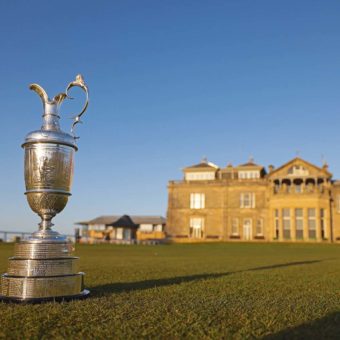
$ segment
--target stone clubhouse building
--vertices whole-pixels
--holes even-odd
[[[198,164],[184,168],[184,179],[179,181],[170,181],[168,185],[168,206],[166,232],[169,239],[174,242],[228,241],[309,242],[333,242],[340,241],[340,181],[333,180],[326,163],[320,168],[298,157],[275,169],[272,165],[268,167],[268,171],[262,166],[256,164],[251,160],[247,163],[234,167],[230,164],[224,168],[220,168],[216,165],[205,160]]]

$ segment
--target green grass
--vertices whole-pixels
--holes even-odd
[[[78,245],[76,254],[80,257],[81,270],[86,272],[86,285],[91,291],[91,297],[86,300],[60,303],[47,303],[39,305],[17,305],[0,303],[0,337],[15,338],[119,338],[123,339],[134,338],[237,338],[327,338],[340,338],[340,247],[336,245],[268,244],[198,244],[194,245],[148,246]],[[3,244],[0,248],[0,271],[6,271],[8,257],[13,254],[13,245]]]

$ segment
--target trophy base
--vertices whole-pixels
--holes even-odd
[[[0,301],[9,302],[26,303],[36,303],[50,301],[66,301],[85,298],[89,295],[89,291],[84,288],[84,273],[78,271],[78,258],[70,255],[73,250],[73,245],[61,236],[45,238],[40,238],[33,236],[27,241],[23,241],[15,244],[14,257],[9,258],[9,264],[7,273],[1,276],[0,297]]]
[[[0,302],[8,303],[25,304],[25,303],[30,304],[49,302],[66,302],[76,300],[85,299],[89,296],[90,292],[90,291],[85,289],[79,294],[68,296],[47,297],[43,298],[23,298],[11,297],[0,295]]]

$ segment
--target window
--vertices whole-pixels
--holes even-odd
[[[340,195],[337,195],[336,198],[336,209],[337,213],[340,213]]]
[[[279,237],[279,210],[277,209],[275,209],[274,214],[274,222],[275,234],[277,240]]]
[[[126,240],[130,240],[131,238],[131,230],[126,228],[124,228],[123,231],[123,239]]]
[[[295,192],[297,193],[301,193],[302,191],[302,189],[301,184],[295,184]]]
[[[311,239],[315,239],[316,237],[316,212],[315,208],[308,208],[308,237]]]
[[[232,235],[239,235],[239,219],[237,218],[233,218],[232,221]]]
[[[214,180],[215,178],[215,172],[190,172],[185,174],[185,179],[188,180]]]
[[[255,208],[255,193],[241,193],[240,198],[240,207],[243,208]]]
[[[142,231],[148,232],[152,232],[153,230],[153,225],[151,224],[140,224],[139,230]]]
[[[253,231],[252,224],[252,219],[251,219],[248,218],[243,220],[243,239],[246,240],[251,240],[252,238]]]
[[[256,225],[256,235],[261,236],[263,235],[263,219],[258,219]]]
[[[90,227],[87,229],[92,230],[101,231],[106,229],[106,228],[105,224],[91,224],[87,227]]]
[[[190,219],[190,236],[193,238],[202,238],[203,236],[204,222],[204,218],[198,217],[193,217],[191,218]]]
[[[325,209],[320,209],[320,221],[321,235],[322,239],[325,239],[326,237],[326,230],[325,232],[326,227],[325,214]]]
[[[163,231],[163,227],[162,224],[159,224],[154,226],[154,231],[158,232],[162,232]]]
[[[299,208],[298,208],[296,209],[295,210],[295,221],[296,235],[296,239],[300,240],[303,239],[303,209]]]
[[[125,229],[121,228],[117,228],[116,231],[116,239],[118,240],[122,240],[123,238],[123,230]]]
[[[201,193],[191,193],[190,196],[190,208],[193,209],[204,209],[205,207],[205,194]]]
[[[295,165],[288,169],[288,173],[289,175],[298,176],[305,176],[309,175],[309,171],[305,167],[297,165]]]
[[[290,232],[291,226],[290,213],[290,209],[288,208],[284,208],[286,209],[282,209],[283,227],[283,238],[286,239],[290,239],[291,237],[291,230]]]
[[[255,179],[260,178],[260,173],[257,169],[256,171],[239,171],[239,178],[242,179]]]

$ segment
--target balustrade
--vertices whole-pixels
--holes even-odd
[[[310,193],[325,193],[328,183],[326,179],[322,178],[299,178],[291,179],[285,178],[283,179],[277,179],[273,181],[273,185],[272,189],[274,194],[282,194],[293,193],[297,194]]]

